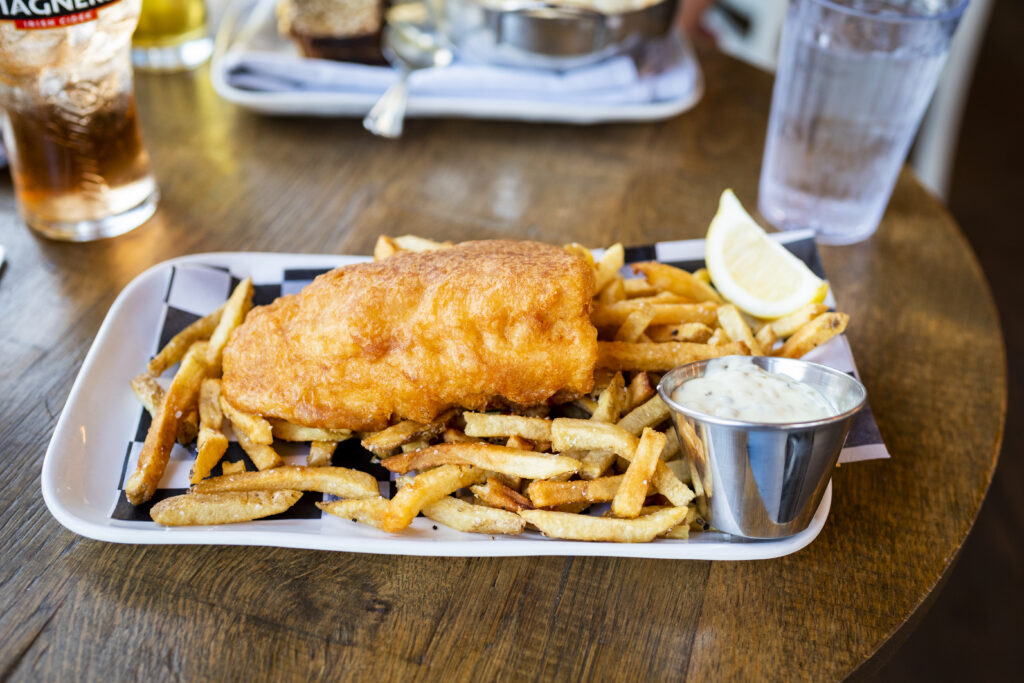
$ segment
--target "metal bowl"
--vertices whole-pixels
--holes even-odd
[[[742,537],[766,539],[790,536],[807,528],[818,507],[855,415],[866,404],[866,390],[860,382],[846,373],[807,361],[770,357],[754,357],[753,362],[767,372],[785,376],[809,385],[824,395],[838,411],[835,416],[814,421],[774,424],[719,418],[696,411],[674,401],[671,394],[684,382],[702,376],[710,361],[700,361],[674,369],[663,377],[658,388],[660,396],[670,408],[678,435],[690,429],[700,443],[700,452],[692,453],[681,438],[683,451],[693,462],[708,500],[710,524],[721,531]]]
[[[651,0],[652,4],[633,10],[610,13],[574,6],[531,0],[444,0],[442,30],[462,55],[481,62],[519,67],[566,69],[592,63],[633,49],[648,40],[664,37],[671,28],[680,0]]]

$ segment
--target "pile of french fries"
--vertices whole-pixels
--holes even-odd
[[[692,273],[653,261],[632,266],[634,277],[623,277],[624,251],[620,243],[606,250],[598,260],[584,247],[572,243],[565,248],[585,259],[594,269],[596,287],[591,317],[599,333],[599,353],[593,392],[568,403],[480,413],[450,409],[428,424],[401,420],[378,432],[356,434],[344,429],[316,429],[239,411],[220,396],[220,357],[229,335],[251,308],[252,284],[243,280],[221,309],[195,322],[168,342],[131,386],[153,417],[137,467],[125,486],[127,499],[136,505],[150,499],[156,489],[175,441],[197,444],[189,493],[155,503],[150,516],[163,525],[217,524],[253,520],[284,512],[307,491],[330,494],[337,499],[316,504],[331,515],[397,533],[408,527],[418,515],[460,531],[494,535],[537,530],[550,537],[586,541],[645,542],[660,538],[688,539],[690,531],[706,530],[708,482],[701,482],[694,463],[703,456],[696,433],[674,434],[669,409],[654,390],[662,373],[688,362],[734,354],[801,356],[844,330],[849,317],[816,303],[773,321],[752,321],[715,291],[705,270]],[[367,473],[330,464],[338,442],[355,436],[396,479],[397,491],[391,499],[381,495],[377,481]],[[373,256],[379,260],[400,252],[442,249],[451,245],[412,236],[380,237]],[[221,476],[209,476],[229,446],[222,428],[225,418],[258,471],[244,471],[242,464],[223,463]],[[285,466],[274,447],[276,441],[309,442],[306,466]],[[177,362],[180,366],[165,392],[156,379]]]

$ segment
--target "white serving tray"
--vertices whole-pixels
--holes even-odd
[[[458,532],[421,517],[406,531],[396,535],[326,515],[313,519],[272,519],[220,526],[166,528],[149,521],[113,519],[112,514],[121,496],[118,484],[135,465],[130,446],[135,441],[141,410],[128,384],[158,348],[161,327],[168,304],[201,315],[214,309],[226,296],[226,287],[210,284],[220,278],[251,276],[256,284],[281,283],[285,269],[321,269],[361,261],[367,257],[258,253],[220,253],[185,256],[156,265],[133,280],[114,301],[85,359],[54,432],[43,463],[41,482],[45,504],[60,523],[78,534],[98,540],[123,543],[253,545],[409,555],[463,556],[587,555],[706,560],[743,560],[773,558],[793,553],[809,544],[822,529],[831,505],[831,483],[808,530],[787,539],[750,541],[718,533],[695,533],[690,540],[661,539],[647,544],[588,543],[550,539],[531,531],[517,537],[491,536]],[[182,452],[173,457],[164,480],[177,478],[178,484],[162,482],[161,487],[174,488],[187,478],[187,451],[176,446]],[[176,272],[178,278],[171,297],[171,280]],[[283,291],[299,286],[292,281]]]
[[[227,77],[228,71],[236,62],[240,53],[252,48],[284,54],[296,54],[295,46],[278,36],[273,12],[274,0],[233,0],[227,8],[217,33],[210,74],[214,89],[223,98],[247,109],[264,114],[292,116],[364,117],[379,98],[379,94],[352,92],[326,92],[306,91],[266,92],[234,87]],[[689,60],[695,73],[693,90],[673,99],[642,104],[579,104],[519,99],[487,99],[476,97],[430,96],[410,94],[406,116],[422,118],[466,118],[583,124],[652,121],[670,118],[694,107],[704,94],[704,82],[694,52],[686,41],[681,41],[681,60]]]

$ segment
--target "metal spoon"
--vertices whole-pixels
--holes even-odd
[[[442,41],[437,34],[405,22],[386,25],[383,34],[383,54],[391,65],[399,71],[399,78],[377,101],[363,120],[364,128],[376,135],[388,138],[398,138],[402,134],[408,96],[407,80],[412,71],[426,68],[447,66],[453,61],[453,53]]]

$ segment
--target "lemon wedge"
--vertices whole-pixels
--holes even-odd
[[[745,312],[758,318],[773,319],[789,314],[807,304],[822,301],[828,290],[828,284],[819,278],[801,261],[782,246],[769,238],[746,211],[732,191],[727,189],[722,193],[718,210],[711,222],[706,238],[705,253],[706,265],[713,283],[721,295]]]

